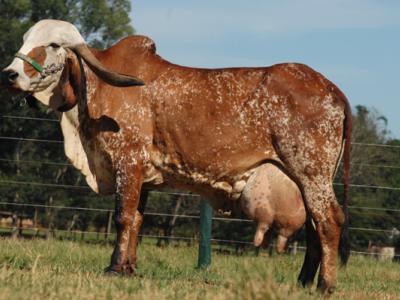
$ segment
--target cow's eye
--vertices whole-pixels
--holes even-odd
[[[49,46],[55,49],[60,48],[60,47],[61,46],[56,43],[51,43]]]

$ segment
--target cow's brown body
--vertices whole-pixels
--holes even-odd
[[[341,154],[346,130],[351,119],[349,106],[345,97],[331,82],[305,65],[295,64],[283,64],[262,68],[198,69],[179,66],[169,63],[155,54],[155,46],[148,38],[137,36],[125,39],[110,49],[95,55],[106,66],[118,72],[133,75],[144,80],[146,86],[122,89],[113,87],[100,81],[86,68],[88,87],[87,104],[83,101],[78,102],[81,133],[85,151],[88,155],[91,173],[95,174],[99,191],[114,192],[114,186],[121,197],[121,214],[117,220],[121,228],[116,248],[114,252],[111,269],[119,272],[130,260],[129,251],[125,251],[130,230],[129,224],[136,208],[142,183],[154,185],[166,184],[205,194],[215,203],[226,197],[236,201],[252,171],[258,166],[270,161],[277,163],[296,181],[302,191],[307,206],[315,223],[322,246],[321,276],[318,284],[322,289],[331,288],[335,283],[336,259],[341,225],[345,219],[335,197],[332,182]],[[319,255],[308,254],[299,279],[305,284],[313,279],[319,263]],[[119,132],[95,130],[88,121],[106,116],[118,124]],[[318,252],[318,245],[309,250]],[[104,172],[104,168],[115,172]]]
[[[348,177],[351,113],[347,100],[338,88],[320,74],[302,64],[282,64],[261,68],[200,69],[174,65],[156,55],[154,43],[146,37],[135,36],[124,39],[109,49],[101,52],[93,50],[98,60],[108,69],[140,78],[146,83],[141,87],[119,88],[101,81],[86,64],[68,49],[63,74],[57,87],[51,85],[44,91],[35,91],[34,96],[55,109],[70,110],[59,115],[65,140],[65,152],[75,166],[86,176],[88,184],[97,192],[117,194],[116,216],[117,240],[108,271],[129,273],[135,267],[137,234],[141,225],[143,208],[138,204],[142,184],[154,186],[169,185],[194,191],[207,196],[215,207],[229,206],[239,199],[255,169],[269,161],[277,165],[299,186],[310,215],[315,223],[318,239],[309,238],[306,257],[299,279],[304,285],[313,281],[317,269],[321,261],[319,288],[331,291],[335,283],[337,251],[341,226],[344,222],[344,216],[334,194],[332,182],[344,146],[345,162],[345,177]],[[41,28],[53,24],[67,28],[76,40],[82,41],[70,24],[45,20],[37,25],[30,35],[45,35]],[[5,71],[3,76],[12,84],[13,79],[11,71]],[[34,39],[28,39],[24,47],[38,42]],[[54,58],[54,50],[46,48],[47,54]],[[105,74],[98,68],[97,75]],[[315,230],[308,237],[316,236]],[[315,240],[320,240],[322,248]],[[79,51],[85,50],[74,46]]]
[[[145,81],[146,85],[141,88],[118,89],[97,80],[94,94],[88,98],[88,111],[91,119],[97,119],[104,115],[116,121],[120,128],[119,133],[107,131],[92,133],[92,138],[101,140],[95,146],[105,150],[105,158],[109,156],[113,160],[118,160],[124,144],[132,154],[137,154],[147,163],[145,169],[149,175],[144,177],[145,182],[165,183],[213,194],[219,192],[234,196],[234,184],[242,178],[248,178],[248,171],[269,160],[274,160],[283,163],[279,152],[289,152],[301,158],[300,147],[311,147],[314,139],[325,138],[320,142],[333,144],[330,153],[321,153],[321,160],[335,156],[333,166],[329,166],[334,172],[338,158],[337,150],[342,148],[343,124],[345,103],[334,85],[306,66],[297,64],[285,64],[264,68],[239,68],[212,70],[187,68],[171,64],[155,55],[153,45],[145,37],[131,37],[97,56],[105,65],[121,73],[134,74]],[[316,172],[309,158],[300,163],[310,172]],[[100,182],[100,190],[114,191],[114,180],[108,185]],[[284,145],[273,145],[281,139],[285,139]]]

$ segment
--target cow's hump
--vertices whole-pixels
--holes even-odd
[[[138,35],[133,35],[125,38],[121,40],[118,44],[119,47],[127,47],[132,49],[133,48],[137,51],[149,52],[150,53],[154,54],[156,51],[156,46],[154,41],[150,38],[146,36]]]

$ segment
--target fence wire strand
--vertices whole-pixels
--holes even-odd
[[[0,205],[5,205],[25,207],[46,208],[55,209],[78,210],[85,211],[89,211],[106,212],[113,213],[114,210],[110,209],[90,208],[78,207],[66,206],[48,205],[28,203],[17,203],[0,201]],[[200,219],[200,215],[194,215],[172,214],[168,213],[148,212],[144,212],[145,217],[146,216],[173,217],[179,218],[196,219]],[[391,229],[379,229],[375,228],[355,227],[349,227],[350,230],[359,231],[378,232],[391,233],[394,231]],[[254,223],[252,220],[246,219],[233,218],[219,217],[213,217],[212,220],[214,221],[237,222]]]
[[[138,236],[144,238],[160,239],[177,240],[182,240],[195,242],[199,241],[197,237],[173,236],[167,236],[147,234],[139,234]],[[77,230],[57,229],[52,230],[55,234],[58,232],[68,233],[70,235],[78,234],[79,235],[85,234],[102,235],[113,236],[114,238],[116,234],[112,232],[108,233],[104,232],[92,231]],[[37,233],[42,232],[48,232],[49,229],[33,227],[9,226],[0,226],[0,230],[28,230],[33,231]],[[211,242],[219,244],[240,244],[249,246],[253,248],[257,248],[251,242],[245,241],[232,240],[220,239],[212,238]],[[350,253],[353,254],[372,256],[377,256],[376,253],[355,250],[351,250]],[[298,245],[296,248],[301,251],[305,251],[307,247]],[[392,258],[396,258],[400,257],[400,254],[395,254]],[[275,243],[271,243],[269,247],[274,247]],[[291,245],[287,248],[292,249],[295,247]]]
[[[28,160],[18,160],[14,159],[0,158],[0,161],[12,163],[24,163],[35,164],[56,165],[64,165],[73,166],[73,164],[66,162],[58,162],[44,161],[36,160],[38,161]],[[385,168],[396,169],[400,169],[400,166],[385,165],[381,165],[364,163],[351,163],[351,166],[356,166],[376,168]],[[342,161],[341,164],[343,164]]]
[[[51,187],[58,188],[56,187],[62,188],[64,188],[69,189],[67,188],[76,189],[85,189],[89,190],[91,189],[87,186],[77,186],[65,184],[45,183],[29,181],[25,181],[5,180],[0,180],[0,184],[32,185],[37,186]],[[377,186],[371,185],[353,184],[349,184],[350,187],[359,188],[374,189],[391,190],[396,191],[400,191],[400,188],[398,187]],[[332,185],[339,186],[343,186],[343,184],[341,183],[335,183]],[[180,193],[174,193],[177,195],[184,195],[186,194]],[[194,195],[189,193],[188,193],[185,195]],[[168,193],[171,194],[175,194],[173,193]]]

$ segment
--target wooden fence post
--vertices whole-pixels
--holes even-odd
[[[37,224],[38,222],[38,208],[35,208],[34,212],[33,223],[33,229],[35,232],[35,236],[39,235],[38,234]]]
[[[18,236],[19,231],[18,228],[18,215],[16,211],[14,210],[11,215],[12,221],[11,237],[14,239],[16,239]]]
[[[206,267],[211,264],[211,243],[212,221],[212,216],[213,212],[211,207],[206,199],[202,199],[200,206],[200,236],[199,245],[198,264],[197,268],[202,268]]]
[[[23,215],[20,215],[19,218],[18,234],[19,237],[22,237],[23,225]]]
[[[46,213],[48,220],[48,225],[46,233],[46,239],[51,239],[55,237],[55,231],[53,222],[54,220],[54,213],[51,207],[52,207],[53,202],[53,198],[54,197],[50,196],[48,202],[48,208],[46,209]]]
[[[293,247],[291,253],[292,255],[296,255],[298,251],[298,241],[296,241],[293,243]]]
[[[107,227],[105,235],[105,239],[107,240],[108,239],[111,232],[112,221],[112,217],[113,213],[112,211],[109,211],[108,216],[108,220]]]

